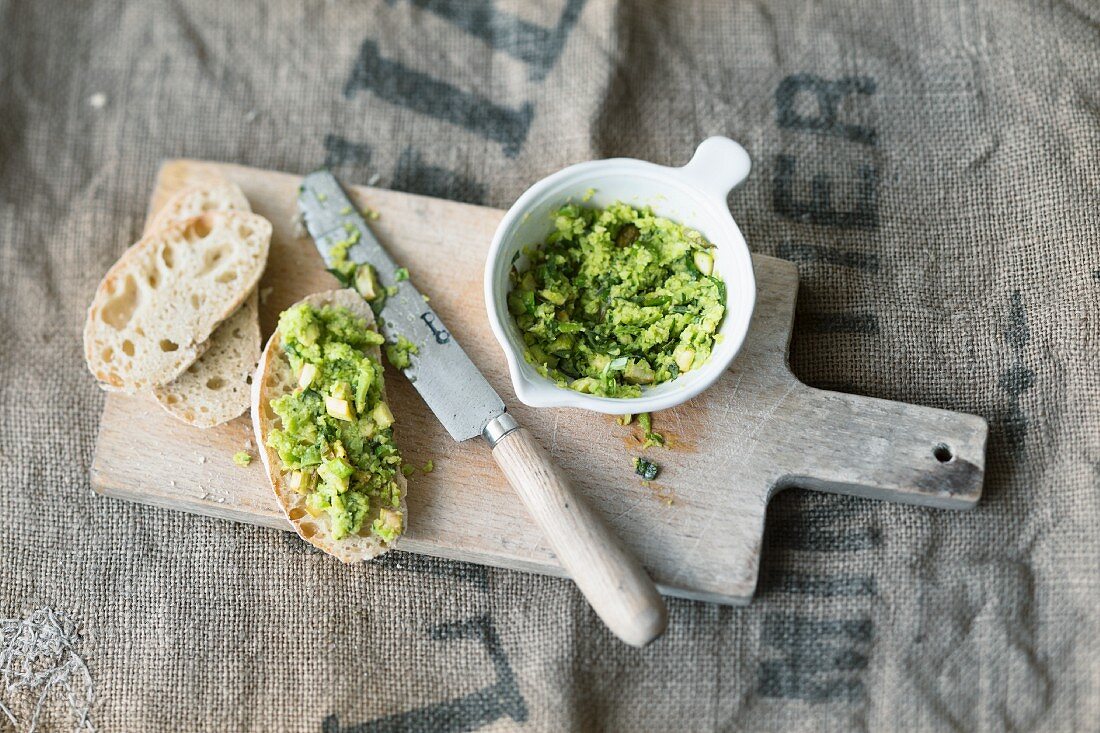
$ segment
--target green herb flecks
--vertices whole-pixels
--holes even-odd
[[[650,447],[665,446],[665,439],[663,435],[652,430],[652,421],[650,413],[640,413],[638,416],[638,422],[643,432],[643,441],[642,448],[645,449]]]
[[[434,462],[430,458],[420,470],[425,474],[432,473],[434,469]],[[416,468],[409,464],[407,464],[402,467],[402,472],[406,477],[416,472]]]
[[[657,478],[659,471],[659,467],[657,464],[637,456],[634,460],[634,469],[636,474],[640,476],[646,481],[652,481]]]
[[[411,364],[410,354],[414,355],[418,354],[418,347],[404,336],[400,334],[396,342],[387,345],[385,350],[388,361],[395,367],[402,370],[408,368]]]

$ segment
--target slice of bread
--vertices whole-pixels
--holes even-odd
[[[266,263],[272,230],[268,220],[249,212],[210,212],[150,233],[124,253],[101,281],[88,313],[84,331],[85,358],[93,375],[106,386],[133,394],[173,380],[198,358],[215,327],[234,312],[255,288]]]
[[[145,230],[146,234],[165,228],[170,224],[187,220],[193,218],[209,211],[223,211],[230,210],[252,212],[251,206],[240,187],[228,181],[220,180],[206,185],[184,189],[171,196],[149,221]]]
[[[347,563],[371,559],[391,549],[396,542],[388,544],[371,534],[370,526],[380,513],[373,505],[360,533],[337,540],[332,538],[331,521],[325,512],[315,519],[306,512],[304,496],[289,488],[286,480],[289,472],[284,472],[279,454],[266,443],[271,431],[281,427],[281,420],[270,408],[271,400],[295,389],[296,383],[289,362],[280,344],[277,330],[271,337],[263,351],[252,385],[252,418],[258,452],[268,473],[276,498],[298,535],[313,545]],[[321,292],[310,296],[301,301],[317,308],[327,305],[346,308],[373,326],[375,317],[369,305],[355,290],[346,289]],[[407,483],[403,474],[398,472],[396,478],[401,494],[401,511],[407,529]],[[368,353],[381,364],[380,348],[372,347]]]
[[[228,421],[240,415],[248,409],[250,401],[250,385],[261,349],[261,336],[259,322],[258,292],[254,291],[240,308],[214,331],[203,354],[178,377],[165,385],[154,387],[153,394],[162,407],[172,415],[197,428],[208,428]]]
[[[152,390],[159,404],[171,415],[195,427],[208,428],[229,421],[246,411],[249,405],[251,377],[257,363],[262,345],[259,324],[258,298],[255,291],[234,314],[215,329],[208,340],[201,356],[173,381]],[[172,196],[150,220],[146,231],[151,232],[194,217],[208,211],[252,211],[249,203],[238,185],[226,181],[216,181],[203,186],[184,189]]]

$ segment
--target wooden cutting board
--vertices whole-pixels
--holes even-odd
[[[776,491],[791,486],[954,509],[973,507],[981,494],[987,426],[980,417],[809,388],[796,379],[786,364],[799,276],[793,263],[754,255],[759,295],[749,338],[734,365],[714,387],[682,406],[655,415],[654,427],[667,436],[670,447],[641,450],[637,426],[619,426],[612,417],[570,409],[533,410],[515,400],[502,354],[489,329],[482,294],[482,267],[502,211],[362,186],[354,190],[362,204],[382,214],[371,226],[398,262],[408,267],[414,280],[519,421],[538,438],[644,564],[665,594],[724,603],[748,603],[756,584],[767,502]],[[559,564],[480,440],[454,443],[401,374],[387,369],[387,383],[397,421],[396,439],[407,461],[418,467],[432,459],[435,470],[409,476],[409,532],[400,545],[402,550],[538,573],[562,575]],[[206,431],[178,423],[149,398],[107,394],[92,471],[92,486],[105,495],[231,520],[289,530],[257,459],[247,468],[236,467],[230,456],[249,445],[253,435],[247,416]],[[336,286],[304,231],[296,224],[298,176],[225,164],[180,160],[162,166],[150,207],[152,213],[173,192],[217,175],[240,184],[256,212],[272,220],[274,231],[269,264],[261,285],[264,338],[282,309],[309,293]],[[658,480],[646,486],[633,472],[633,457],[643,455],[662,467]]]

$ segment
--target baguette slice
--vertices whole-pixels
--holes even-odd
[[[370,533],[370,527],[379,512],[373,507],[363,525],[366,534],[357,534],[338,540],[332,538],[331,521],[326,513],[314,519],[305,510],[305,496],[289,489],[279,454],[266,444],[271,431],[281,427],[281,419],[269,408],[271,400],[293,390],[296,386],[290,365],[280,344],[279,334],[276,330],[265,347],[252,383],[252,418],[258,452],[267,472],[277,500],[297,534],[309,543],[347,563],[367,560],[391,550],[396,542],[387,544]],[[321,292],[307,297],[302,301],[316,308],[328,305],[346,308],[373,325],[374,315],[368,303],[354,290],[345,289]],[[399,471],[395,479],[401,491],[401,512],[407,527],[407,480]],[[381,363],[380,347],[371,347],[369,354]]]
[[[84,331],[85,358],[92,373],[106,387],[133,393],[172,381],[200,356],[204,344],[218,324],[230,316],[254,289],[266,263],[272,230],[269,221],[249,212],[210,212],[149,234],[125,252],[101,281],[88,313]]]
[[[259,324],[258,298],[254,292],[241,307],[212,333],[201,356],[173,381],[153,389],[154,397],[169,414],[195,427],[208,428],[229,421],[247,410],[249,405],[251,376],[256,366],[262,345]],[[211,211],[235,210],[249,212],[252,207],[237,184],[222,180],[202,186],[184,189],[173,195],[150,221],[146,231],[151,232]]]
[[[240,415],[248,409],[250,402],[250,383],[260,353],[261,341],[259,318],[258,293],[254,290],[244,303],[232,316],[217,327],[208,340],[208,347],[197,360],[172,382],[154,388],[153,393],[160,405],[171,415],[195,427],[207,428],[224,423]]]
[[[170,224],[187,220],[210,211],[223,211],[230,210],[252,212],[250,204],[240,187],[228,181],[220,180],[206,185],[183,189],[170,197],[150,221],[145,230],[147,234],[165,228]]]

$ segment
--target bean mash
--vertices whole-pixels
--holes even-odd
[[[303,302],[281,313],[277,330],[298,388],[271,401],[271,408],[282,420],[282,430],[272,430],[267,444],[277,452],[285,470],[289,471],[288,486],[306,496],[305,507],[314,518],[326,513],[332,521],[332,537],[337,540],[361,532],[368,517],[375,516],[368,531],[389,543],[402,533],[401,490],[395,478],[401,470],[401,460],[391,434],[394,416],[383,398],[383,367],[367,350],[383,343],[383,337],[346,308],[326,306],[319,309]]]
[[[725,312],[725,283],[714,274],[714,247],[698,232],[653,214],[652,210],[617,203],[603,209],[568,204],[555,213],[555,229],[543,244],[524,250],[527,262],[513,266],[508,307],[525,339],[525,359],[541,373],[563,387],[599,396],[625,398],[641,396],[642,386],[661,384],[705,363],[719,337],[716,332]]]

